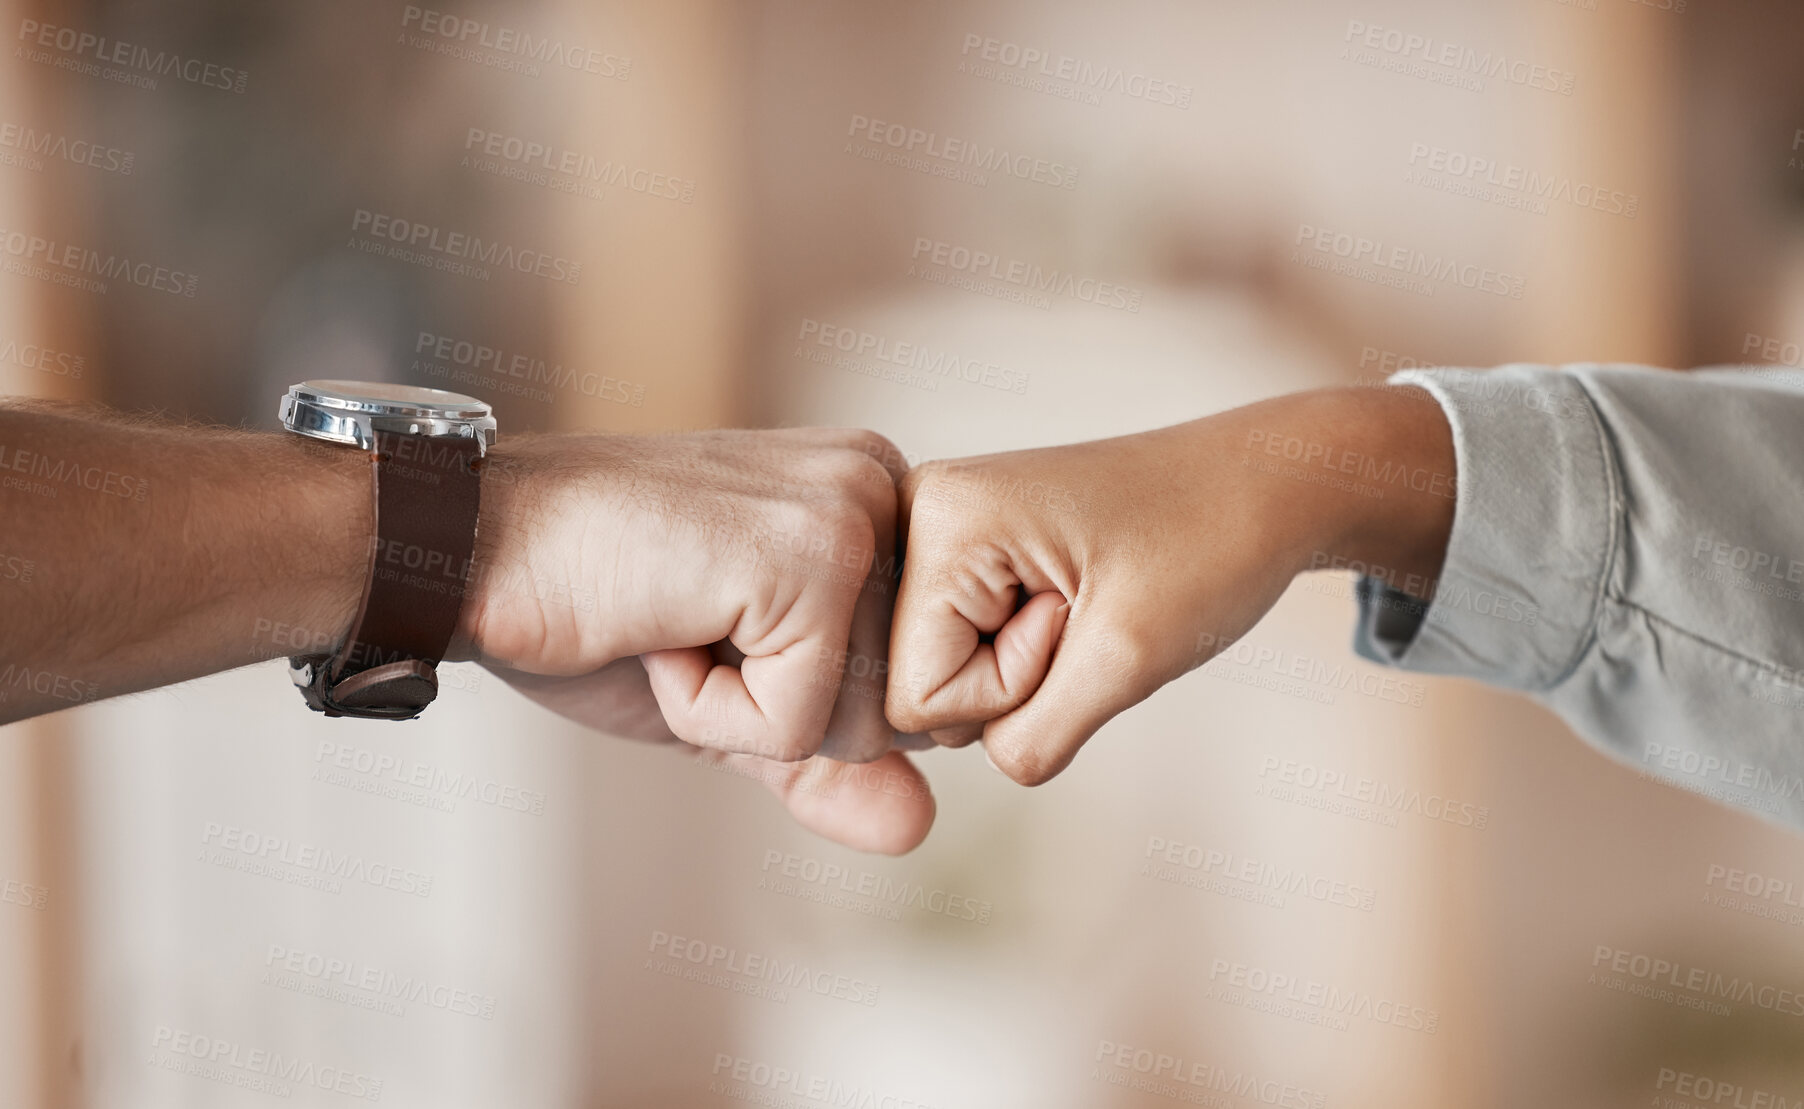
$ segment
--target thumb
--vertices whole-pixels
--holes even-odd
[[[1073,614],[1043,682],[1021,706],[991,721],[984,727],[983,742],[991,762],[1012,780],[1031,787],[1052,779],[1069,764],[1081,747],[1110,719],[1149,696],[1160,685],[1156,665],[1134,635],[1101,627],[1094,613]]]
[[[960,725],[980,724],[1017,708],[1033,694],[1046,675],[1070,606],[1055,590],[1036,594],[997,626],[995,617],[974,613],[953,599],[935,598],[913,605],[905,584],[894,639],[887,710],[892,724],[905,732],[942,731]],[[984,642],[985,634],[994,631],[993,641]]]
[[[924,840],[934,820],[937,806],[927,781],[905,754],[892,751],[872,763],[852,764],[817,756],[802,762],[778,763],[752,756],[697,748],[694,753],[704,762],[761,781],[780,799],[797,822],[814,833],[856,850],[893,855],[907,854]]]

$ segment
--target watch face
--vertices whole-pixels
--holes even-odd
[[[395,415],[417,415],[445,419],[474,419],[489,415],[490,406],[469,396],[431,388],[391,383],[326,380],[312,380],[293,387],[290,395],[322,406],[354,412]]]
[[[496,422],[488,405],[472,397],[437,389],[389,383],[330,380],[311,380],[292,386],[281,403],[277,416],[289,431],[314,438],[372,449],[379,432],[424,436],[458,436],[476,439],[485,449],[496,441]]]

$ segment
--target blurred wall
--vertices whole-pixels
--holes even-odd
[[[98,78],[44,56],[0,58],[0,103],[38,132],[86,137],[119,158],[0,164],[3,221],[196,278],[191,286],[80,288],[0,273],[0,333],[83,358],[83,375],[0,363],[7,392],[72,396],[268,428],[278,390],[303,375],[388,377],[492,397],[507,433],[540,428],[648,431],[742,423],[870,425],[918,460],[1122,433],[1321,383],[1374,380],[1411,362],[1774,360],[1804,335],[1796,203],[1804,98],[1786,48],[1804,27],[1776,2],[1734,11],[1610,0],[1452,9],[1427,3],[1215,5],[803,0],[419,5],[331,2],[286,10],[38,4],[9,15],[179,51],[247,76],[242,89]],[[1171,1098],[1134,1052],[1288,1085],[1298,1105],[1677,1104],[1668,1071],[1804,1100],[1792,1018],[1745,1007],[1717,1016],[1598,985],[1591,960],[1601,944],[1799,987],[1794,922],[1752,914],[1708,879],[1728,866],[1804,881],[1795,838],[1606,762],[1532,705],[1466,684],[1408,677],[1391,698],[1274,676],[1229,656],[1116,721],[1048,788],[1018,791],[968,751],[927,755],[942,817],[927,846],[903,861],[860,858],[800,833],[752,782],[557,722],[469,667],[428,725],[400,732],[306,718],[273,665],[7,728],[0,751],[0,877],[50,891],[43,911],[0,902],[1,1027],[0,1100],[23,1105],[238,1105],[262,1098],[167,1051],[161,1029],[275,1049],[377,1082],[384,1104],[717,1106],[805,1096],[811,1077],[892,1105],[1155,1106]],[[433,880],[426,896],[351,885],[332,891],[254,870],[226,829],[389,861]],[[1355,675],[1346,579],[1303,579],[1249,641]],[[675,935],[856,981],[867,1004],[696,976],[652,950]],[[449,271],[430,253],[396,257],[375,219],[481,235],[558,259],[563,277]],[[1414,1027],[1267,1006],[1234,986],[1252,972],[1321,983],[1423,1015]],[[1486,285],[1387,282],[1319,247],[1339,236],[1385,243],[1487,272]],[[494,1002],[484,1018],[283,971],[324,958]],[[564,71],[442,35],[447,15],[592,52],[593,65]],[[1322,877],[1361,892],[1352,904],[1266,890],[1188,864],[1208,854]],[[1537,65],[1549,88],[1424,64],[1389,47],[1415,38]],[[976,254],[1073,275],[1088,292],[1039,297],[950,263]],[[1016,64],[1027,51],[1153,79],[1102,93]],[[906,344],[991,369],[956,379],[873,355]],[[940,158],[950,142],[1008,153],[1022,176]],[[1345,801],[1324,772],[1405,798],[1403,812]],[[1480,163],[1554,182],[1549,196],[1489,184]],[[456,795],[462,781],[531,799],[525,812]],[[563,174],[513,152],[535,145],[599,175]],[[1407,798],[1457,801],[1455,821],[1426,818]],[[343,1094],[302,1088],[283,1101],[342,1105]]]

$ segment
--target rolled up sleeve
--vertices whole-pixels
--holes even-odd
[[[1489,371],[1406,371],[1390,380],[1429,391],[1449,420],[1458,464],[1455,518],[1442,571],[1426,605],[1371,577],[1359,581],[1355,650],[1374,661],[1420,672],[1467,677],[1528,693],[1548,704],[1592,744],[1667,781],[1804,828],[1804,489],[1804,391],[1795,374],[1750,371],[1677,373],[1640,367],[1512,365]]]

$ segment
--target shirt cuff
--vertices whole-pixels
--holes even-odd
[[[1389,384],[1423,387],[1440,404],[1450,424],[1457,463],[1455,516],[1443,568],[1427,605],[1373,577],[1361,578],[1356,591],[1359,610],[1354,649],[1367,659],[1420,672],[1464,676],[1523,691],[1547,690],[1568,676],[1593,640],[1607,575],[1618,547],[1621,515],[1617,476],[1596,410],[1577,377],[1545,366],[1514,365],[1483,372],[1464,370],[1410,370],[1391,376]]]

